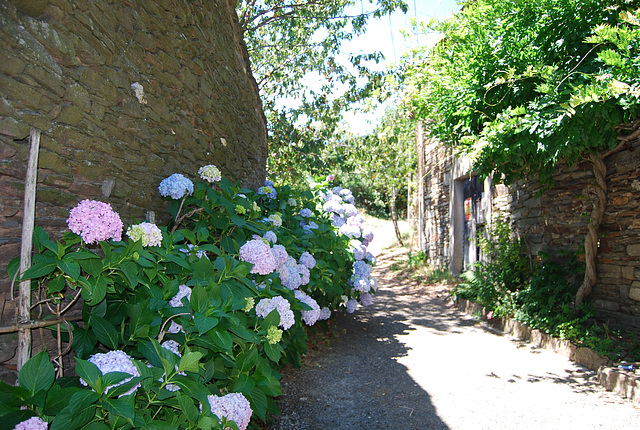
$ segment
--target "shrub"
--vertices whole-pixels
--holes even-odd
[[[21,278],[31,280],[33,290],[55,311],[53,316],[62,317],[69,305],[82,298],[82,322],[63,325],[61,341],[69,342],[75,355],[75,376],[55,378],[56,370],[44,351],[28,360],[19,373],[19,388],[0,383],[0,417],[10,428],[35,416],[50,424],[50,429],[191,428],[246,428],[250,418],[264,420],[268,413],[278,413],[273,398],[281,394],[278,367],[287,362],[297,366],[306,347],[305,326],[330,317],[337,309],[353,311],[358,299],[369,303],[373,284],[368,271],[353,271],[358,264],[367,266],[373,259],[363,249],[370,240],[361,216],[352,210],[353,197],[348,190],[333,188],[322,177],[306,192],[294,193],[287,187],[277,189],[269,181],[255,193],[221,177],[213,165],[199,170],[203,180],[194,184],[186,176],[175,174],[163,180],[158,190],[170,201],[172,220],[165,228],[144,222],[127,228],[127,240],[120,240],[111,218],[89,217],[92,212],[73,211],[73,223],[87,230],[65,233],[60,241],[54,241],[39,227],[33,236],[37,251],[30,269]],[[17,259],[9,267],[11,277],[18,271]],[[82,233],[98,242],[96,246],[83,241]],[[340,233],[339,226],[349,225],[349,236]],[[94,234],[103,228],[110,232],[107,236]],[[331,201],[331,211],[322,210]]]

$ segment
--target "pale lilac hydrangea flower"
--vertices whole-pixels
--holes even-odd
[[[364,292],[360,294],[360,301],[363,306],[368,306],[372,304],[373,302],[373,297],[370,293],[366,292]]]
[[[346,304],[346,309],[348,313],[354,313],[357,308],[357,301],[354,299],[349,299]]]
[[[183,284],[179,286],[179,290],[177,294],[168,302],[171,307],[183,307],[182,299],[186,297],[189,301],[191,295],[192,289],[186,285]],[[171,320],[171,324],[167,332],[170,333],[176,333],[184,331],[181,325],[177,323],[173,320]]]
[[[98,201],[84,199],[75,208],[71,209],[67,223],[68,227],[72,232],[81,236],[84,244],[90,244],[109,239],[120,241],[123,227],[123,224],[118,214],[112,210],[110,204]]]
[[[143,247],[152,246],[160,246],[162,241],[162,231],[153,223],[143,222],[137,225],[133,225],[128,228],[126,234],[132,241],[136,241],[141,240]]]
[[[320,311],[320,315],[319,319],[322,320],[328,320],[331,316],[331,310],[327,307],[323,307]]]
[[[212,413],[222,420],[233,421],[237,426],[239,430],[245,430],[249,424],[252,413],[249,401],[240,393],[230,393],[223,396],[208,395],[207,397]],[[225,430],[231,428],[227,427]]]
[[[302,318],[306,325],[311,326],[317,322],[321,315],[321,311],[319,306],[315,299],[308,295],[304,292],[300,290],[295,290],[295,297],[301,302],[306,304],[312,308],[312,310],[302,310]]]
[[[312,217],[313,215],[312,211],[308,208],[303,208],[300,212],[300,216],[307,218]]]
[[[332,188],[332,192],[338,196],[343,189],[343,188],[339,186],[335,186]]]
[[[285,330],[289,329],[295,323],[295,316],[293,312],[290,308],[290,304],[283,296],[276,296],[272,298],[263,298],[256,306],[255,310],[257,316],[264,318],[272,311],[276,308],[280,316],[280,321],[279,325]]]
[[[347,224],[361,228],[364,225],[365,221],[364,217],[362,215],[358,214],[358,215],[351,217],[347,218]]]
[[[175,173],[170,176],[162,180],[158,188],[160,194],[164,197],[170,197],[173,199],[182,199],[185,195],[193,193],[194,187],[193,182],[181,174]]]
[[[274,245],[271,250],[271,251],[273,255],[276,266],[277,267],[287,262],[289,257],[285,247],[282,245]]]
[[[291,266],[284,264],[279,267],[278,271],[281,282],[283,286],[291,290],[297,289],[302,283],[302,278],[296,266]]]
[[[254,264],[250,272],[253,273],[258,273],[262,275],[266,275],[274,271],[276,267],[274,256],[268,244],[261,239],[253,239],[243,244],[239,251],[240,260]]]
[[[192,292],[191,288],[184,284],[179,285],[179,290],[177,294],[168,302],[171,307],[180,307],[184,306],[182,299],[186,297],[189,301]]]
[[[311,221],[307,224],[301,221],[301,226],[303,229],[304,230],[308,232],[312,232],[314,230],[319,228],[318,224],[312,221]]]
[[[363,243],[367,246],[371,243],[374,237],[374,233],[373,232],[370,228],[366,227],[365,226],[362,230],[362,235]]]
[[[376,257],[370,252],[367,252],[365,256],[365,259],[373,265],[376,265],[377,261]]]
[[[304,251],[306,252],[303,252],[299,259],[299,263],[304,265],[305,266],[309,269],[313,269],[316,265],[316,261],[312,254],[308,253],[310,252]]]
[[[361,232],[360,227],[347,224],[341,226],[338,231],[339,233],[351,238],[360,238],[361,234]]]
[[[272,244],[276,244],[277,242],[277,238],[276,234],[272,231],[267,231],[263,237],[263,238],[268,241]]]
[[[340,203],[335,201],[336,200],[330,200],[323,205],[323,210],[326,212],[332,212],[340,215],[344,213],[344,209]]]
[[[366,262],[362,261],[357,261],[353,263],[353,268],[354,276],[357,277],[362,278],[366,278],[370,277],[370,272],[371,268]]]
[[[309,283],[310,279],[310,272],[309,270],[306,266],[302,264],[298,264],[297,269],[300,276],[301,281],[300,282],[301,285],[306,285]]]
[[[104,353],[97,353],[90,357],[88,361],[96,365],[103,375],[112,372],[122,372],[133,376],[131,378],[127,378],[116,384],[107,387],[105,391],[106,393],[110,389],[126,383],[134,377],[141,376],[133,362],[131,357],[124,352],[119,350],[115,350]],[[141,385],[138,384],[122,395],[127,395],[132,393]],[[80,383],[85,386],[89,385],[80,377]]]
[[[331,215],[331,219],[332,225],[336,228],[340,229],[339,228],[346,224],[346,219],[338,214],[332,213]]]
[[[161,344],[162,347],[172,352],[179,357],[182,357],[179,351],[180,347],[179,343],[173,340],[167,340]],[[177,385],[173,384],[168,384],[164,387],[169,391],[174,392],[179,390],[181,388]],[[187,375],[183,372],[179,372],[178,374],[183,376]],[[178,366],[176,364],[176,371]]]
[[[357,209],[353,204],[348,203],[341,206],[343,207],[345,216],[349,217],[353,217],[357,215],[359,213]]]
[[[21,422],[14,427],[14,430],[47,430],[49,424],[38,417],[32,417],[27,420]]]
[[[350,204],[354,204],[355,200],[351,190],[347,189],[342,189],[338,194],[341,196],[344,201]]]
[[[221,172],[215,165],[211,164],[199,168],[198,173],[202,179],[207,181],[210,183],[215,182],[219,182],[221,179]]]
[[[356,260],[361,260],[365,259],[366,253],[366,247],[363,243],[358,240],[352,240],[350,243],[350,248],[353,253]]]
[[[289,256],[284,264],[281,264],[277,269],[282,285],[287,288],[293,290],[297,289],[302,283],[302,279],[301,274],[298,268],[298,264],[294,258]]]

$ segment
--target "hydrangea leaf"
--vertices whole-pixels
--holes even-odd
[[[219,320],[218,318],[205,316],[204,314],[197,312],[194,317],[194,323],[199,332],[200,336],[204,334],[213,328],[218,324]]]
[[[268,406],[268,400],[266,395],[259,387],[255,387],[255,388],[248,397],[253,412],[257,414],[260,419],[265,420],[267,410]]]
[[[182,371],[190,372],[194,372],[194,373],[199,371],[199,362],[203,355],[201,352],[193,351],[187,351],[181,358],[178,367],[178,372],[184,372]]]
[[[119,334],[116,328],[112,323],[107,320],[96,315],[92,315],[89,320],[90,325],[97,337],[100,342],[106,346],[111,349],[117,349],[119,342]]]
[[[28,390],[33,395],[41,390],[47,390],[53,385],[55,378],[55,371],[47,353],[44,349],[25,363],[20,371],[18,378],[20,385]]]

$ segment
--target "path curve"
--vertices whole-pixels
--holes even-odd
[[[282,380],[283,394],[280,399],[282,413],[271,426],[271,430],[398,429],[474,430],[479,429],[636,429],[640,429],[640,411],[630,403],[600,388],[594,373],[552,352],[533,348],[525,343],[497,333],[490,326],[460,312],[451,304],[445,286],[424,286],[389,269],[394,260],[406,258],[406,249],[381,250],[374,273],[380,284],[373,306],[360,308],[353,314],[336,315],[337,331],[328,344],[307,354],[300,369],[285,369]],[[384,249],[379,240],[390,241],[386,225],[381,225],[374,249]]]

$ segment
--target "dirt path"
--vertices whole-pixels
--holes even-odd
[[[494,332],[490,327],[458,312],[449,302],[446,287],[420,285],[390,269],[391,262],[404,257],[404,249],[381,252],[374,274],[381,284],[373,306],[358,309],[354,314],[337,315],[337,333],[325,346],[312,352],[305,358],[301,369],[288,369],[283,376],[282,414],[272,426],[272,430],[337,429],[495,429],[640,429],[640,412],[629,403],[605,391],[597,384],[593,373],[549,351],[534,349],[525,344]],[[380,239],[389,240],[390,235],[380,230],[377,246],[383,249]]]

